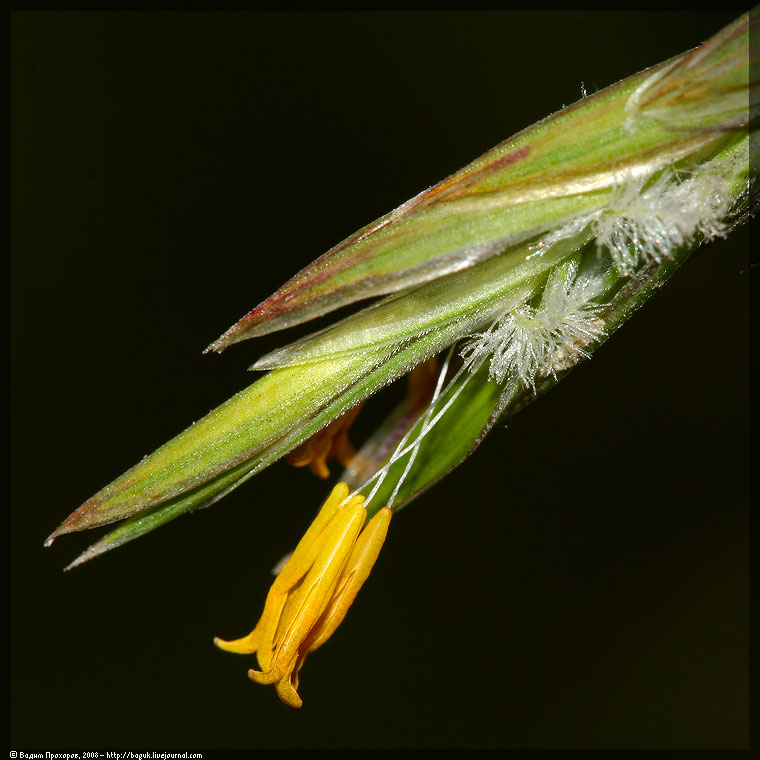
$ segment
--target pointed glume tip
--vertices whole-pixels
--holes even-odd
[[[99,551],[95,552],[88,550],[81,554],[68,565],[64,568],[64,572],[67,572],[74,568],[79,566],[83,564],[96,556],[102,552]]]

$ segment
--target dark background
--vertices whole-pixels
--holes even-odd
[[[747,361],[748,228],[700,250],[672,282],[588,363],[487,441],[475,457],[397,517],[375,570],[342,628],[302,671],[303,710],[293,712],[245,676],[252,661],[215,650],[211,638],[243,635],[256,621],[271,578],[268,570],[300,537],[327,489],[307,472],[277,464],[218,503],[68,574],[60,570],[100,534],[65,536],[45,550],[41,542],[78,503],[254,378],[245,367],[301,330],[235,346],[221,356],[201,356],[202,349],[294,272],[341,239],[527,125],[590,92],[693,46],[732,20],[737,13],[496,14],[492,13],[23,13],[13,16],[13,664],[12,745],[23,747],[740,747],[748,743]],[[360,425],[366,431],[384,412],[381,398]]]

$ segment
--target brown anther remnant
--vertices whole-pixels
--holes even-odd
[[[360,410],[363,405],[359,404],[339,417],[305,441],[286,456],[285,461],[289,464],[296,467],[308,466],[314,475],[324,479],[329,478],[330,472],[326,462],[331,459],[336,459],[344,466],[348,466],[351,461],[356,454],[356,450],[348,439],[349,430]]]
[[[301,444],[284,458],[287,463],[296,467],[308,466],[313,474],[324,480],[331,474],[326,462],[335,458],[346,468],[358,453],[348,438],[349,431],[363,404],[359,404],[335,420]],[[408,374],[408,396],[411,406],[410,415],[416,416],[420,410],[426,407],[432,396],[437,382],[439,369],[437,359],[433,357],[416,367]]]
[[[411,413],[415,414],[421,409],[427,406],[432,397],[438,380],[439,370],[439,364],[435,355],[413,369],[408,376],[408,397],[411,403],[412,408]]]

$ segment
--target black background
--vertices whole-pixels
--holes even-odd
[[[13,16],[13,664],[12,744],[18,747],[744,747],[748,731],[747,440],[747,227],[701,250],[661,293],[588,363],[487,441],[475,457],[397,517],[373,575],[338,634],[302,671],[303,709],[293,712],[245,676],[252,661],[215,650],[210,639],[245,634],[259,615],[273,566],[301,535],[327,489],[307,472],[277,464],[210,509],[190,516],[68,574],[60,569],[102,533],[62,537],[48,550],[41,542],[71,510],[114,477],[254,378],[244,370],[257,357],[304,330],[241,344],[219,356],[201,356],[201,349],[302,266],[338,241],[520,129],[579,97],[582,80],[590,92],[700,43],[738,13],[580,14],[411,13],[24,13]],[[358,427],[366,431],[384,410],[381,397]]]

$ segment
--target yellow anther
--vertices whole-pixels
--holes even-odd
[[[274,657],[267,672],[252,671],[248,672],[252,679],[262,683],[276,682],[292,669],[291,662],[297,655],[299,646],[321,615],[328,603],[365,519],[365,513],[362,497],[357,497],[337,513],[318,539],[319,551],[311,568],[294,594],[295,598],[290,609],[290,618],[283,620],[282,630],[275,643]]]
[[[307,643],[309,652],[314,651],[327,641],[343,620],[361,587],[368,577],[376,561],[386,537],[392,513],[391,509],[384,507],[372,518],[360,535],[353,549],[339,580],[331,600],[317,623],[310,633]]]
[[[247,637],[229,642],[215,639],[216,645],[227,651],[242,653],[256,653],[261,670],[250,669],[249,677],[258,683],[275,684],[278,695],[288,705],[300,708],[301,700],[297,692],[298,673],[307,655],[323,644],[339,625],[375,562],[387,532],[392,510],[387,508],[380,510],[362,531],[366,516],[363,496],[355,496],[348,500],[348,485],[341,483],[336,486],[315,520],[274,582],[267,597],[263,614],[256,627]]]
[[[342,572],[329,603],[305,640],[300,652],[294,675],[294,686],[298,685],[297,675],[307,656],[325,643],[342,622],[360,589],[368,577],[376,561],[386,537],[392,513],[391,509],[385,507],[374,516],[361,533]]]
[[[315,519],[278,575],[269,591],[261,618],[252,632],[243,638],[231,641],[215,638],[214,643],[222,650],[243,654],[260,653],[258,657],[261,667],[268,667],[261,662],[262,656],[267,659],[265,651],[271,648],[276,628],[289,592],[306,573],[312,564],[318,550],[316,542],[320,535],[349,493],[347,484],[338,482]]]

